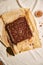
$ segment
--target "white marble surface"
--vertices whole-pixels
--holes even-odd
[[[18,4],[17,4],[16,0],[2,0],[0,3],[0,14],[5,13],[3,12],[9,11],[13,9],[19,8]]]
[[[21,7],[28,8],[30,8],[30,10],[34,10],[33,9],[38,1],[39,0],[33,0],[35,1],[31,0],[30,1],[28,0],[18,0],[19,3]]]
[[[29,51],[24,52],[15,56],[11,56],[7,57],[6,50],[6,49],[0,42],[0,57],[4,62],[6,65],[43,65],[43,47],[41,48],[36,49]],[[19,8],[18,4],[17,4],[16,0],[8,0],[10,1],[6,0],[6,3],[5,0],[3,0],[4,2],[1,1],[0,4],[0,14],[4,13],[6,11],[13,10],[11,9]],[[42,38],[43,32],[43,24],[41,28],[40,26],[39,28],[39,26],[42,22],[43,23],[43,16],[39,18],[34,18],[38,21],[36,21],[38,30],[39,32],[39,38],[40,36],[42,47],[43,45],[43,36]],[[43,12],[43,0],[38,0],[38,2],[32,13],[34,14],[34,12],[38,10],[42,10]],[[30,1],[31,0],[29,0],[29,1]],[[22,2],[22,4],[23,4],[23,3]],[[25,4],[25,3],[24,2],[24,4]],[[39,24],[39,23],[40,23],[40,24]]]

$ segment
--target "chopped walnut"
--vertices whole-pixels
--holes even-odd
[[[41,11],[37,11],[34,13],[36,17],[41,17],[43,14],[43,12]]]

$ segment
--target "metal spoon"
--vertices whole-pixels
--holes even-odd
[[[13,55],[14,57],[14,54],[11,48],[12,47],[6,47],[1,39],[0,41],[6,48],[6,50],[9,55]]]

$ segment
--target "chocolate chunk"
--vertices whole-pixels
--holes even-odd
[[[27,25],[27,21],[25,17],[21,17],[17,19],[11,23],[7,24],[6,24],[5,28],[8,33],[9,36],[11,41],[13,44],[17,44],[17,43],[27,39],[30,39],[32,37],[32,33],[28,24]]]
[[[9,54],[14,56],[14,54],[11,48],[9,47],[7,47],[6,51],[8,52],[6,53],[10,53]]]

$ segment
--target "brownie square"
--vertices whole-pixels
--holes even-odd
[[[27,21],[25,17],[21,17],[17,19],[11,23],[7,24],[6,24],[5,28],[9,36],[11,41],[13,44],[17,44],[17,43],[27,39],[30,39],[32,37],[32,33],[30,28],[28,24],[27,25]]]

